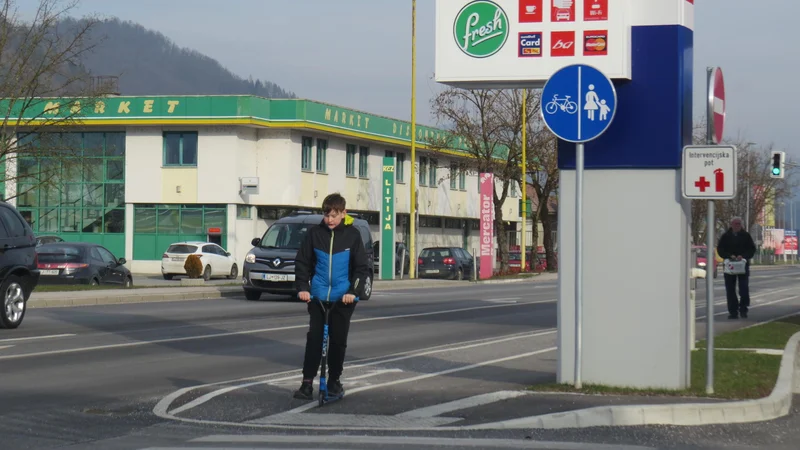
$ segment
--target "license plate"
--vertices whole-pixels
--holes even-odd
[[[184,259],[181,257],[172,257],[171,260],[174,261],[181,261]]]
[[[292,275],[280,274],[263,274],[263,280],[268,281],[278,282],[295,281],[295,275],[291,274]]]
[[[439,270],[437,269],[429,269],[425,271],[427,272],[425,273],[439,273]]]
[[[59,270],[41,270],[40,273],[42,275],[57,275],[59,274]]]

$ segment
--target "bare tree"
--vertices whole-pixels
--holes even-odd
[[[96,45],[88,41],[88,33],[97,22],[92,18],[77,20],[69,18],[69,14],[77,5],[77,1],[39,0],[38,8],[32,18],[26,21],[21,18],[13,0],[0,0],[0,110],[3,114],[0,126],[0,161],[4,161],[10,168],[0,174],[3,183],[12,186],[23,182],[27,190],[60,184],[59,175],[64,167],[75,161],[81,147],[61,138],[61,134],[79,122],[86,112],[96,108],[98,99],[104,92],[106,86],[97,86],[81,65],[82,57]],[[45,157],[51,162],[31,170],[13,170],[22,161],[39,160]],[[12,193],[7,199],[25,194],[11,189]]]
[[[733,200],[715,201],[715,231],[720,232],[725,230],[733,217],[742,216],[752,229],[756,225],[765,225],[759,219],[770,202],[775,203],[790,197],[792,190],[800,184],[800,178],[792,171],[787,171],[783,180],[770,177],[772,163],[770,157],[773,145],[758,145],[741,136],[722,142],[727,145],[734,145],[737,149],[737,195]],[[707,221],[707,200],[693,200],[692,205],[692,222],[691,227],[694,244],[701,245],[706,241]],[[695,125],[693,139],[695,144],[704,144],[706,140],[705,125]]]
[[[497,182],[493,191],[494,221],[500,257],[500,272],[504,273],[508,271],[508,239],[506,223],[503,217],[503,205],[508,197],[510,183],[519,181],[521,177],[521,108],[516,109],[516,114],[513,114],[514,104],[519,105],[518,93],[499,90],[468,90],[453,88],[448,88],[437,95],[432,101],[432,110],[439,123],[452,133],[431,140],[427,143],[434,153],[448,154],[453,148],[463,148],[468,156],[464,162],[466,171],[481,173],[493,173]]]
[[[538,113],[541,106],[541,89],[527,92],[528,98],[527,103],[526,162],[527,182],[534,190],[536,197],[536,204],[532,203],[533,209],[530,213],[533,224],[533,246],[538,242],[538,224],[541,220],[543,231],[543,242],[546,256],[548,271],[556,271],[555,244],[553,237],[553,228],[554,224],[550,216],[550,199],[556,195],[559,185],[559,174],[557,146],[557,139],[545,125]]]

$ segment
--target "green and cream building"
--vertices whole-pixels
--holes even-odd
[[[349,210],[360,214],[372,224],[373,239],[379,239],[382,163],[384,155],[395,157],[397,240],[408,241],[411,123],[308,100],[271,99],[249,96],[166,96],[136,97],[114,96],[80,105],[80,116],[60,138],[79,151],[78,163],[63,167],[58,187],[43,188],[17,180],[17,173],[36,173],[52,161],[28,158],[11,159],[2,165],[7,177],[0,190],[22,212],[38,235],[55,234],[69,241],[99,242],[119,257],[126,257],[133,272],[156,273],[160,271],[160,258],[170,243],[185,240],[217,240],[240,261],[246,255],[253,237],[261,236],[271,223],[295,209],[318,209],[327,193],[339,192],[347,198]],[[458,170],[464,156],[456,149],[447,153],[429,151],[425,143],[444,131],[418,125],[418,249],[439,244],[473,249],[478,247],[478,175]],[[61,105],[54,101],[42,101],[37,111],[23,113],[24,121],[68,115],[75,105]],[[504,208],[504,215],[510,222],[519,222],[519,188],[514,186]]]

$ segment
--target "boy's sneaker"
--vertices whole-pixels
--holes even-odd
[[[329,397],[340,397],[344,395],[344,390],[342,385],[339,380],[333,380],[328,383],[328,393]]]
[[[300,388],[294,393],[294,398],[304,400],[313,400],[313,387],[312,382],[307,381],[303,381]]]

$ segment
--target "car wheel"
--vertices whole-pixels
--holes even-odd
[[[90,282],[90,285],[93,286],[99,286],[99,280],[93,278]]]
[[[372,283],[373,281],[372,276],[368,276],[365,282],[363,289],[362,296],[358,299],[361,300],[368,300],[371,296],[373,286]]]
[[[4,328],[15,329],[20,325],[25,315],[27,298],[20,278],[14,275],[9,275],[4,282],[0,290],[3,294],[3,307],[0,313],[0,327]]]
[[[123,287],[126,288],[130,288],[133,286],[133,282],[132,277],[126,277],[125,282],[124,280]]]
[[[250,290],[244,289],[245,298],[248,300],[254,301],[259,300],[261,296],[261,292],[260,291]]]
[[[463,269],[461,268],[459,268],[455,276],[455,279],[459,281],[463,280]]]
[[[234,263],[231,268],[230,274],[229,274],[228,278],[231,279],[236,279],[238,275],[238,268],[236,264]]]
[[[209,265],[208,264],[205,268],[202,276],[203,276],[204,281],[209,281],[211,277],[211,269]]]
[[[165,280],[171,280],[173,279],[173,275],[171,274],[163,274],[164,281]]]

